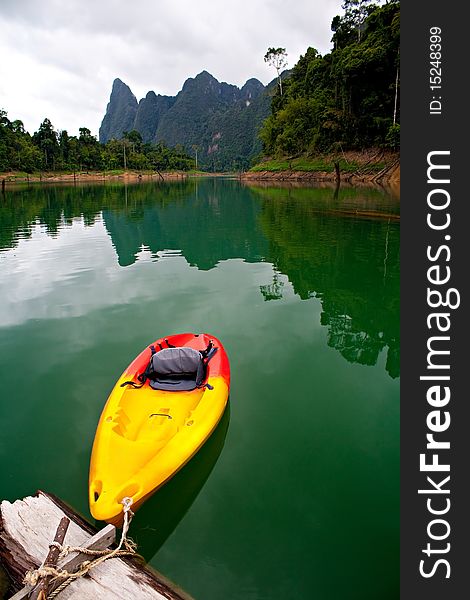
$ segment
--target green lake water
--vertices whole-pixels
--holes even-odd
[[[229,406],[217,430],[195,458],[137,512],[130,531],[149,563],[199,600],[388,600],[399,596],[399,241],[398,200],[379,188],[288,187],[245,186],[231,179],[195,179],[177,183],[106,184],[83,187],[27,187],[8,190],[0,199],[0,497],[13,501],[41,489],[58,495],[90,520],[87,495],[89,457],[98,418],[113,384],[132,358],[156,338],[178,332],[210,332],[222,341],[230,358],[232,383]]]

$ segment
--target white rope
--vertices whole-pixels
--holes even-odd
[[[121,501],[122,506],[123,504],[124,519],[121,538],[119,545],[117,549],[120,550],[123,544],[128,547],[127,533],[132,519],[134,514],[130,507],[132,506],[133,502],[132,497],[124,497]],[[135,551],[135,548],[132,549]]]
[[[59,559],[74,552],[97,556],[96,560],[82,562],[77,571],[71,573],[65,570],[61,570],[51,567],[44,566],[44,562],[35,570],[26,573],[23,582],[27,585],[35,586],[41,578],[52,576],[51,584],[59,579],[65,579],[48,597],[52,599],[56,596],[72,581],[84,575],[104,561],[114,557],[121,556],[132,555],[136,553],[136,545],[132,540],[127,538],[127,535],[132,518],[134,514],[131,509],[133,502],[132,497],[126,497],[121,500],[123,507],[124,517],[122,531],[120,541],[117,547],[113,550],[108,549],[104,550],[91,550],[87,548],[72,546],[64,546],[57,542],[52,542],[49,546],[56,546],[60,551]]]

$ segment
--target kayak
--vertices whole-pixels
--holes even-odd
[[[89,479],[89,504],[92,517],[120,526],[123,518],[123,499],[131,498],[133,511],[150,495],[163,485],[192,458],[214,431],[224,412],[229,397],[230,371],[228,358],[220,341],[209,334],[184,333],[161,338],[144,350],[134,359],[115,384],[101,415],[96,432],[91,456]]]

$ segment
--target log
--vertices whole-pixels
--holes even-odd
[[[31,600],[47,600],[47,593],[51,575],[43,578],[33,590],[30,596]],[[54,539],[58,544],[63,544],[66,533],[71,520],[65,516],[60,520]],[[60,552],[59,548],[56,546],[50,546],[48,554],[44,562],[44,567],[56,567]]]
[[[67,534],[67,545],[84,547],[96,531],[68,506],[55,497],[39,491],[36,496],[32,496],[13,502],[3,501],[0,505],[0,556],[16,590],[22,588],[22,581],[26,572],[38,568],[47,553],[59,520],[65,515],[71,519]],[[58,595],[58,600],[128,600],[133,597],[142,600],[192,600],[188,595],[157,572],[134,559],[112,558],[90,570],[87,576],[73,581]],[[62,563],[57,566],[62,569]]]

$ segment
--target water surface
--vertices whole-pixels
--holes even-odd
[[[16,188],[0,198],[0,368],[1,381],[0,496],[13,501],[41,489],[57,494],[89,519],[87,492],[88,463],[95,429],[102,407],[115,381],[133,357],[157,337],[184,331],[208,331],[222,340],[230,358],[232,374],[231,403],[218,429],[200,453],[137,513],[130,532],[151,564],[199,600],[379,599],[398,598],[399,502],[399,229],[397,200],[377,188],[285,187],[243,186],[238,181],[212,179],[156,184]]]

